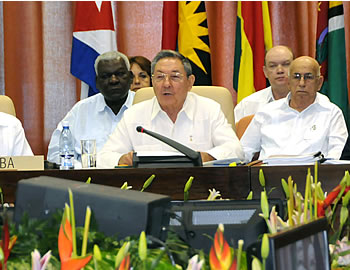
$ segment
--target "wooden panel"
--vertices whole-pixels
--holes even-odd
[[[190,193],[189,199],[206,199],[209,194],[208,189],[214,188],[220,191],[224,199],[243,199],[249,194],[249,180],[248,167],[219,167],[197,168],[160,168],[156,169],[152,168],[140,169],[129,168],[105,170],[80,170],[64,171],[56,170],[34,171],[6,171],[0,172],[0,187],[2,188],[6,202],[15,202],[15,193],[18,181],[22,179],[26,179],[43,175],[80,181],[86,181],[90,176],[92,179],[91,183],[120,187],[126,181],[136,190],[140,190],[147,178],[153,174],[156,176],[152,184],[146,191],[160,194],[169,195],[174,200],[183,200],[183,191],[185,184],[190,176],[195,176]]]

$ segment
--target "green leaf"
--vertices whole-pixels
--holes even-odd
[[[349,209],[348,211],[347,207],[343,206],[341,207],[340,218],[340,223],[342,227],[345,223],[347,219],[349,214]]]
[[[120,248],[115,259],[115,268],[118,268],[123,259],[126,255],[128,252],[130,246],[130,242],[124,242],[123,246]]]
[[[261,255],[263,259],[267,259],[267,258],[269,254],[269,239],[267,234],[266,233],[263,235],[262,242],[261,251]]]
[[[287,199],[289,199],[289,190],[288,185],[285,179],[283,178],[282,177],[281,181],[283,189]]]
[[[188,192],[192,185],[192,183],[194,178],[192,175],[188,180],[185,185],[184,192]]]
[[[342,201],[342,205],[346,206],[344,207],[348,206],[350,197],[350,192],[347,192],[345,196],[343,197]]]
[[[259,180],[260,184],[264,189],[265,187],[265,179],[264,174],[262,169],[259,169]]]
[[[153,181],[155,177],[155,176],[153,173],[145,182],[142,189],[141,188],[141,192],[142,192],[147,188],[150,186]]]
[[[253,191],[250,191],[246,199],[247,200],[252,200],[253,196]]]
[[[263,214],[264,218],[267,219],[269,218],[269,206],[267,197],[266,192],[267,191],[262,191],[261,194],[261,207]]]
[[[144,261],[147,257],[147,246],[146,235],[144,231],[142,231],[140,235],[139,242],[139,256],[142,261]]]

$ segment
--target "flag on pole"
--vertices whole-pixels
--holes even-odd
[[[342,110],[345,118],[348,124],[348,111],[349,99],[347,84],[346,54],[345,47],[344,13],[342,1],[319,1],[317,28],[316,58],[321,66],[321,73],[324,77],[325,80],[322,87],[321,92],[329,97],[331,101],[339,106]]]
[[[75,21],[73,35],[71,62],[71,74],[82,81],[82,91],[81,97],[91,96],[99,92],[96,88],[94,64],[96,58],[101,54],[105,52],[117,49],[115,28],[114,21],[114,14],[111,3],[110,1],[77,1],[76,4]],[[83,88],[88,89],[88,95],[86,91]]]
[[[267,1],[239,1],[237,5],[237,12],[236,35],[235,47],[234,68],[233,86],[237,93],[237,103],[239,103],[242,99],[256,91],[266,88],[267,84],[263,71],[265,52],[272,47],[272,36],[269,12]]]
[[[178,49],[178,51],[190,61],[193,73],[196,78],[194,85],[211,85],[211,68],[210,55],[209,36],[207,22],[207,18],[204,1],[185,1],[173,2],[163,1],[163,28],[162,49]],[[173,19],[177,17],[177,21]]]
[[[190,60],[193,72],[196,78],[194,85],[212,85],[211,74],[210,48],[209,46],[209,35],[208,31],[207,18],[204,1],[179,1],[178,4],[179,15],[178,48],[179,52]]]
[[[163,4],[162,30],[162,49],[176,50],[177,46],[178,23],[178,2],[176,1],[164,1]]]

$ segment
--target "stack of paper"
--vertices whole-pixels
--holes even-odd
[[[269,165],[288,165],[286,166],[293,165],[311,165],[315,163],[315,161],[321,161],[325,158],[324,157],[321,153],[322,152],[316,152],[318,153],[314,153],[302,155],[274,155],[267,158],[263,160],[263,163]]]

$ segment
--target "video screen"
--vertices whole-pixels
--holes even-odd
[[[314,234],[282,247],[275,250],[275,261],[277,270],[329,270],[330,268],[329,260],[328,255],[327,235],[326,231],[321,231],[316,234]]]

